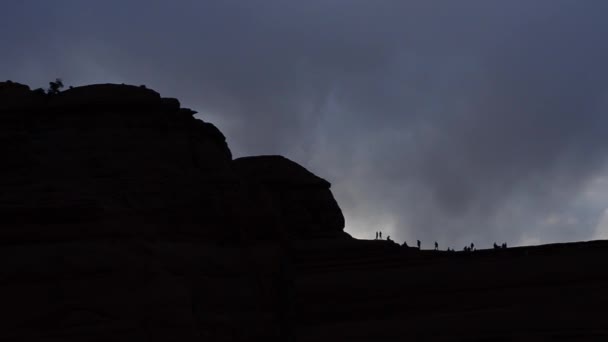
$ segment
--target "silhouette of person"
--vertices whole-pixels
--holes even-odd
[[[506,250],[507,246],[506,242],[502,244],[502,248],[505,248]]]
[[[497,247],[499,246],[495,243],[497,242],[494,242],[493,247],[495,249],[499,248]]]
[[[380,230],[379,234],[379,238],[382,239],[382,234]]]
[[[421,248],[421,244],[420,240],[417,240],[417,245],[419,250]]]
[[[435,240],[435,250],[438,250],[438,244]]]
[[[378,240],[378,232],[376,232],[376,236],[375,239]]]
[[[473,250],[474,248],[474,243],[471,243],[470,248],[470,250]]]
[[[390,235],[387,236],[387,241],[393,241],[390,239]]]

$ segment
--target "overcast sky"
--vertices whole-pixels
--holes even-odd
[[[152,0],[5,1],[0,8],[0,77],[42,88],[57,76],[73,86],[102,82],[144,84],[198,111],[201,119],[216,124],[225,134],[235,157],[260,154],[283,154],[332,183],[332,189],[347,219],[346,231],[357,238],[372,238],[377,229],[399,242],[421,240],[430,249],[433,241],[458,249],[470,242],[486,248],[496,241],[514,245],[608,238],[608,43],[608,2],[599,0],[420,1],[324,0],[156,1]]]

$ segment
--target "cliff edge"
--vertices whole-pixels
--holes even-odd
[[[330,194],[328,182],[308,182],[316,177],[297,164],[284,158],[269,160],[261,158],[233,160],[224,135],[212,124],[193,117],[194,111],[180,106],[178,99],[166,98],[146,87],[120,84],[101,84],[70,88],[62,92],[49,94],[22,84],[0,81],[0,188],[0,231],[2,283],[0,290],[1,313],[0,340],[48,340],[77,341],[97,339],[112,341],[275,340],[284,340],[289,333],[287,295],[283,290],[288,282],[289,254],[284,245],[292,226],[299,233],[323,230],[340,231],[344,228],[342,213]],[[289,179],[292,185],[278,189],[266,182],[270,179]],[[290,197],[278,199],[278,190],[288,192]],[[266,160],[261,170],[259,160]]]

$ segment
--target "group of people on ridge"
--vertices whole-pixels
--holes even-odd
[[[375,238],[376,240],[380,239],[381,241],[382,237],[382,233],[381,231],[377,231],[376,234],[376,238]],[[390,235],[388,235],[386,239],[388,241],[392,241],[390,237]]]
[[[467,252],[476,251],[475,245],[476,244],[472,243],[471,244],[464,247],[463,251]],[[497,245],[495,241],[493,245],[494,249],[504,249],[508,248],[506,242],[501,244],[502,245]],[[382,232],[377,230],[376,235],[376,240],[382,239]],[[439,250],[439,246],[437,241],[435,241],[434,244],[434,250],[437,251]],[[421,241],[417,239],[417,247],[420,251],[421,247]],[[404,241],[402,245],[402,247],[409,247],[406,241]],[[448,247],[447,250],[449,252],[455,252],[455,250]],[[387,241],[392,241],[389,236],[386,237]]]

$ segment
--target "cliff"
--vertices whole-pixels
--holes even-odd
[[[155,91],[138,86],[103,84],[72,88],[57,94],[47,94],[13,82],[1,82],[0,87],[0,188],[0,241],[2,245],[0,299],[3,319],[0,323],[0,340],[159,340],[284,340],[288,311],[282,289],[286,281],[286,220],[297,221],[300,214],[311,225],[310,217],[325,217],[329,211],[342,222],[332,230],[343,229],[343,218],[324,181],[322,190],[306,182],[314,176],[295,163],[282,158],[280,162],[270,161],[266,171],[281,179],[283,162],[302,173],[286,175],[301,191],[312,196],[319,190],[331,206],[307,206],[305,213],[295,212],[283,218],[283,206],[299,207],[297,196],[279,202],[270,189],[245,173],[241,161],[233,161],[224,136],[213,124],[193,118],[194,111],[181,107],[177,99],[163,98]]]
[[[328,182],[282,156],[256,156],[233,159],[224,135],[212,124],[193,117],[194,111],[182,107],[177,99],[165,98],[146,87],[108,84],[77,87],[53,95],[13,82],[0,82],[0,314],[0,341],[396,341],[602,341],[608,339],[605,309],[608,305],[608,243],[604,241],[464,252],[421,251],[386,241],[355,240],[344,232],[345,220]]]

